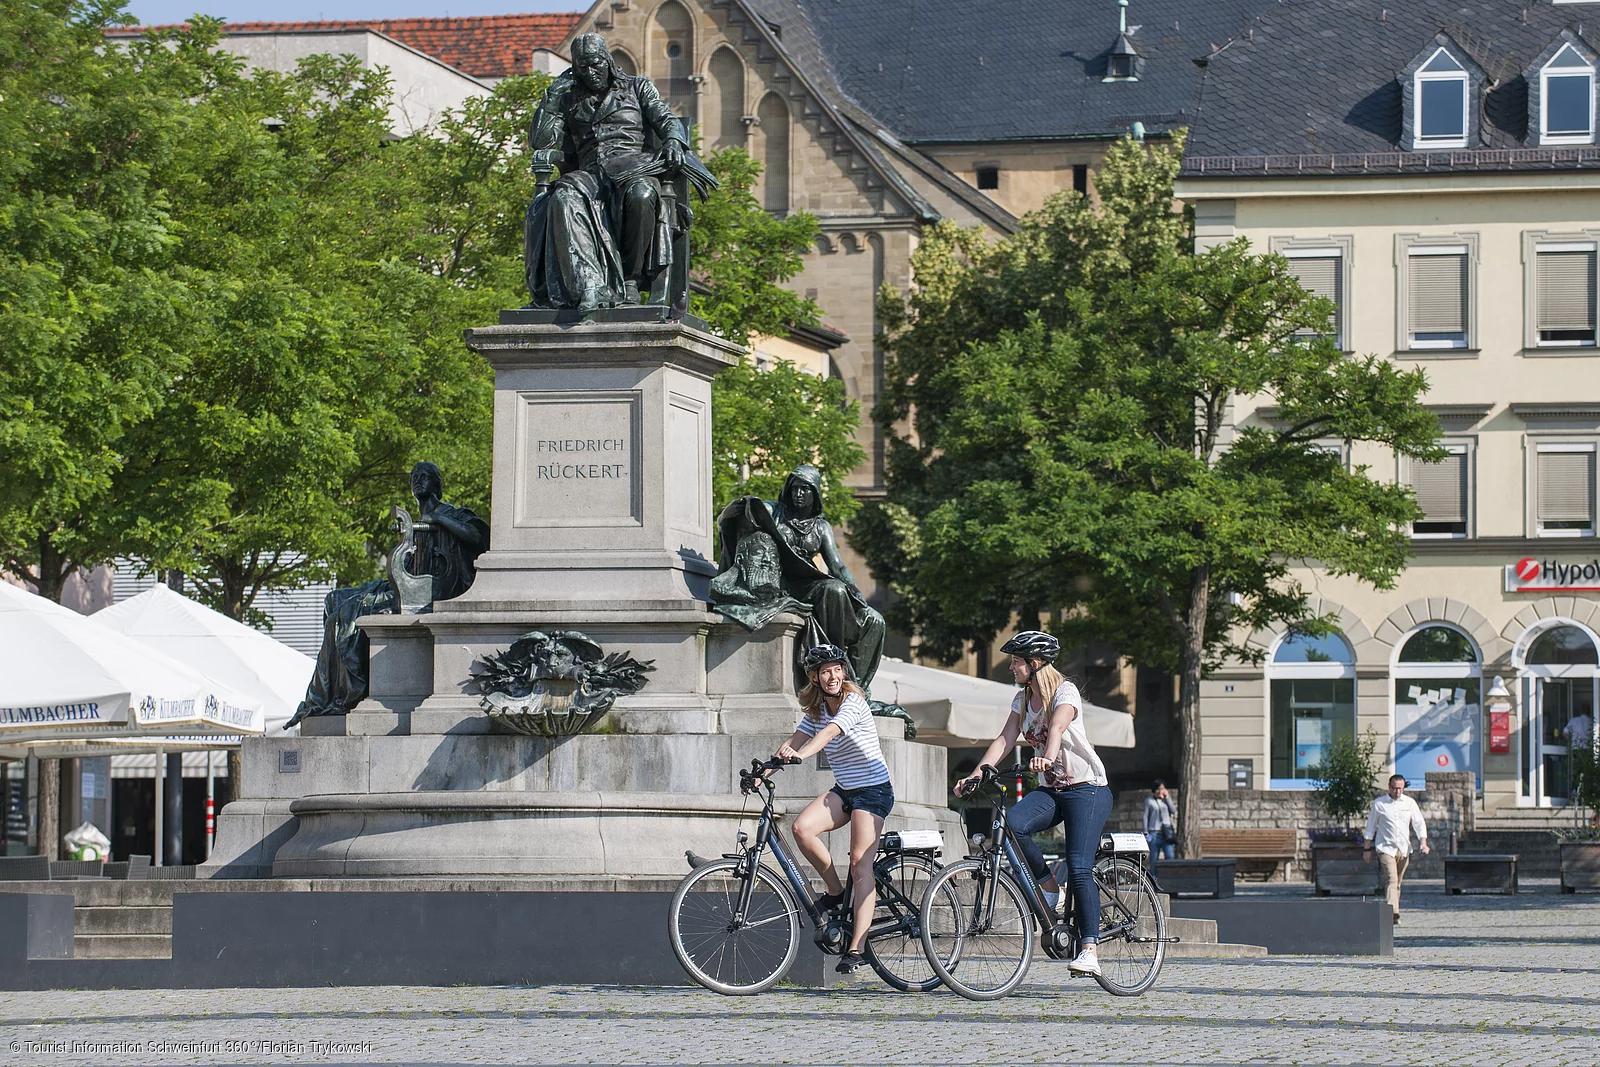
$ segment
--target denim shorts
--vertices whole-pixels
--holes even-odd
[[[841,798],[846,815],[857,810],[865,811],[883,818],[888,817],[895,803],[895,799],[892,785],[889,781],[855,789],[848,789],[836,784],[829,791]]]

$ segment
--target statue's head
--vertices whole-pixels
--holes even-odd
[[[820,471],[813,465],[806,464],[796,467],[786,481],[783,493],[783,503],[791,518],[802,519],[820,515],[822,511],[821,494],[822,481]]]
[[[600,34],[587,33],[579,36],[574,42],[572,52],[572,71],[577,80],[593,93],[603,91],[615,79],[621,77],[624,73],[611,56],[605,40]]]
[[[443,490],[441,470],[433,463],[428,461],[420,461],[414,465],[410,473],[410,485],[414,496],[420,501],[426,498],[441,499]]]

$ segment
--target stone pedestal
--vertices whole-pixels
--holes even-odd
[[[737,791],[737,772],[788,738],[799,716],[791,651],[803,620],[787,615],[753,635],[708,610],[705,600],[713,566],[709,381],[738,355],[738,348],[682,322],[598,322],[558,325],[534,313],[507,313],[503,325],[468,331],[466,342],[496,369],[492,540],[470,591],[422,616],[375,616],[360,620],[371,645],[371,696],[346,717],[307,720],[300,737],[247,740],[241,799],[223,809],[209,875],[225,877],[571,876],[676,877],[686,872],[684,849],[714,855],[727,850],[749,806]],[[605,648],[655,662],[645,689],[624,699],[587,735],[553,740],[507,734],[483,712],[470,678],[473,664],[534,630],[582,630]],[[885,751],[900,801],[890,826],[942,827],[959,848],[959,824],[946,806],[944,750],[903,741],[899,720],[881,720]],[[815,760],[780,775],[781,796],[806,803],[831,783],[831,774]]]

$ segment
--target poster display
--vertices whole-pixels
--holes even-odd
[[[1306,717],[1294,719],[1295,735],[1295,771],[1309,770],[1321,765],[1326,748],[1331,744],[1333,723],[1331,719]]]
[[[1427,772],[1468,772],[1476,774],[1481,788],[1479,678],[1416,679],[1396,679],[1395,724],[1395,767],[1416,788],[1423,788]]]

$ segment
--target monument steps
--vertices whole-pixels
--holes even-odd
[[[83,959],[170,959],[172,954],[172,940],[170,934],[103,934],[87,935],[74,933],[74,958]]]

